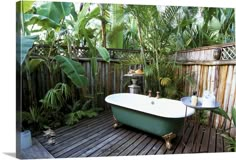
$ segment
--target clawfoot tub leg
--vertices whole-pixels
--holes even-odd
[[[113,128],[117,128],[121,126],[121,125],[113,115],[114,125],[113,123]]]
[[[161,137],[165,140],[166,146],[166,147],[169,151],[172,147],[171,140],[175,138],[176,136],[176,134],[175,134],[171,132],[172,133],[169,133]]]

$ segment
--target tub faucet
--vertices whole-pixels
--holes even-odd
[[[160,92],[158,90],[156,93],[156,98],[159,99],[160,97]]]
[[[149,92],[148,96],[151,97],[152,90],[151,92],[151,90],[147,91]]]

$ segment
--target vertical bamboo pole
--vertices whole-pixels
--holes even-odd
[[[203,75],[203,91],[207,89],[208,81],[207,82],[208,72],[208,68],[210,67],[206,66],[203,66],[204,70]]]
[[[194,65],[193,69],[194,79],[194,90],[196,90],[198,94],[198,89],[197,91],[198,86],[197,82],[198,78],[197,74],[198,76],[198,69],[197,65]]]
[[[206,83],[207,87],[206,86],[207,90],[209,90],[210,92],[211,79],[213,75],[212,74],[212,67],[210,66],[208,67],[207,80],[207,85]]]
[[[200,87],[200,82],[201,78],[200,80],[201,76],[201,66],[199,65],[197,65],[197,74],[196,72],[197,78],[197,88],[198,96],[201,96]]]
[[[225,98],[224,105],[226,108],[226,110],[230,118],[231,118],[232,113],[231,115],[232,108],[233,106],[232,107],[232,102],[234,98],[232,98],[231,93],[233,96],[235,91],[234,87],[235,88],[234,84],[235,84],[233,80],[235,80],[234,77],[234,70],[232,65],[230,65],[228,71],[228,75],[226,83],[225,96],[224,94]],[[226,126],[226,128],[229,128],[231,126],[231,122],[229,121],[227,121]]]
[[[216,70],[216,66],[212,66],[211,69],[212,67],[212,73],[210,83],[210,91],[212,91],[215,95],[215,84]]]
[[[224,105],[224,99],[225,87],[227,75],[228,66],[226,65],[222,65],[224,66],[220,66],[219,71],[219,86],[217,94],[217,100],[220,104],[222,108],[223,110],[224,108],[223,103]],[[221,127],[222,123],[222,117],[218,115],[216,115],[216,120],[215,118],[216,125],[217,127]]]
[[[230,113],[231,109],[230,111],[231,106],[229,106],[229,99],[232,81],[233,70],[233,66],[231,65],[227,67],[229,68],[228,69],[226,82],[225,86],[224,99],[224,104],[223,102],[224,109],[228,114],[230,116],[232,115],[228,113]],[[229,128],[229,121],[227,121],[226,126],[226,128]]]
[[[236,107],[236,65],[234,65],[233,75],[231,89],[229,101],[230,113],[231,116],[232,114],[232,108],[235,107]],[[235,134],[236,129],[231,129],[230,131],[230,135],[232,136],[236,136],[236,132]],[[232,121],[230,123],[231,128],[234,128],[234,125]]]
[[[200,70],[199,76],[200,78],[200,79],[199,83],[200,81],[199,86],[199,93],[201,97],[203,92],[204,76],[204,67],[203,66],[199,66],[201,67]]]

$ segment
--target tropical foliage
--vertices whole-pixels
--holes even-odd
[[[184,74],[184,75],[179,72],[179,66],[175,64],[175,59],[170,60],[169,56],[177,51],[185,49],[221,43],[234,42],[234,30],[235,26],[234,19],[234,9],[207,8],[181,7],[176,6],[164,7],[161,8],[157,6],[138,6],[126,6],[127,11],[131,14],[135,24],[137,27],[136,34],[138,37],[138,42],[141,49],[141,54],[138,60],[136,58],[136,64],[142,64],[146,80],[145,87],[145,92],[151,88],[155,91],[157,90],[161,91],[162,96],[173,98],[179,98],[178,96],[183,95],[181,85],[181,81],[187,81],[191,85],[195,85],[191,78],[190,73]],[[135,64],[133,59],[130,63],[124,62],[124,64]],[[175,76],[177,71],[180,76]]]

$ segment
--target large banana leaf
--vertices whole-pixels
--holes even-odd
[[[110,57],[109,53],[106,48],[102,47],[97,47],[97,49],[99,53],[103,59],[104,60],[107,62],[110,62]]]
[[[39,36],[19,36],[17,37],[16,38],[16,60],[21,64],[23,63],[28,52],[31,47],[32,49],[33,44],[38,37]]]
[[[67,76],[67,77],[71,79],[71,80],[76,86],[80,88],[85,87],[88,85],[88,80],[86,76],[84,75],[85,73],[85,71],[83,67],[80,63],[66,57],[60,55],[56,55],[58,56],[55,56],[56,61],[58,62],[60,66],[63,71]]]
[[[50,2],[43,4],[37,8],[37,14],[43,16],[47,17],[57,23],[60,23],[60,21],[71,13],[72,9],[74,9],[74,4],[71,2]]]
[[[78,31],[80,25],[82,20],[85,18],[89,8],[90,4],[86,3],[85,5],[84,3],[82,10],[79,12],[77,20],[75,26],[75,30]]]
[[[49,28],[56,28],[60,26],[59,23],[57,23],[51,19],[45,16],[40,15],[36,14],[25,14],[24,17],[24,22],[25,26],[37,24],[37,25],[43,27],[40,29],[45,30],[47,30]]]
[[[89,4],[86,4],[83,8],[81,12],[79,13],[78,18],[75,25],[75,30],[78,35],[80,30],[81,31],[83,32],[85,31],[86,24],[92,19],[94,18],[98,18],[99,13],[100,15],[100,11],[99,7],[97,7],[94,9],[89,13],[87,13],[89,6]],[[86,33],[82,33],[84,34]]]

